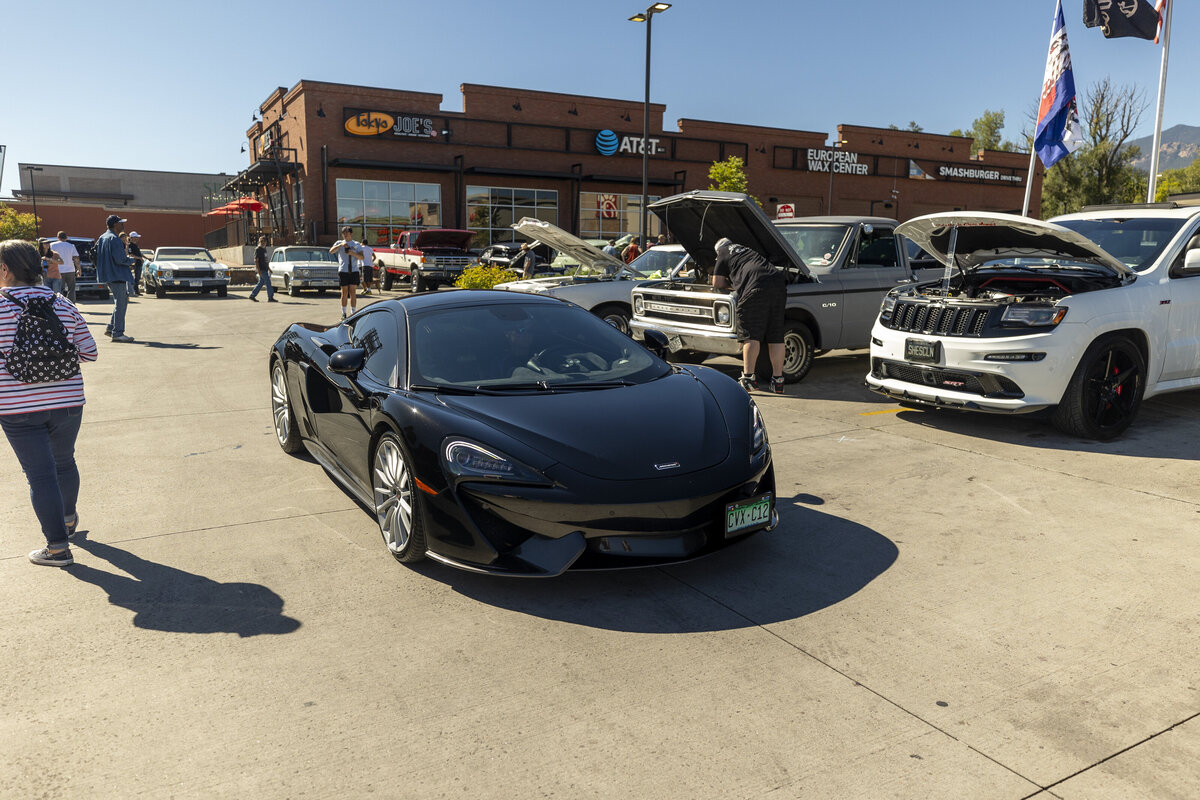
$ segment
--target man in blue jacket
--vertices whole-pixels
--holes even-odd
[[[107,285],[111,291],[114,305],[114,310],[105,332],[115,342],[134,342],[133,338],[125,335],[125,318],[128,301],[129,286],[134,282],[131,269],[133,262],[128,256],[124,242],[119,238],[119,234],[123,231],[125,220],[114,214],[106,219],[108,230],[97,239],[95,251],[95,261],[98,281]]]

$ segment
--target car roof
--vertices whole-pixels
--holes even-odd
[[[431,292],[386,300],[371,306],[384,304],[401,308],[408,312],[417,312],[439,308],[448,308],[498,304],[559,303],[573,304],[551,296],[486,289],[454,289],[454,290]]]
[[[863,223],[875,225],[883,225],[894,226],[898,224],[897,220],[891,218],[870,216],[810,216],[806,217],[796,217],[772,220],[779,227],[795,224],[809,224],[813,223],[834,224],[850,224]]]
[[[1058,222],[1064,220],[1108,219],[1113,217],[1130,218],[1176,218],[1189,219],[1200,214],[1200,206],[1181,206],[1171,203],[1155,204],[1099,206],[1091,206],[1082,211],[1050,218],[1048,222]]]

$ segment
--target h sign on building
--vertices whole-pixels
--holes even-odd
[[[782,203],[777,206],[777,212],[776,219],[790,219],[794,218],[794,207],[792,204]]]

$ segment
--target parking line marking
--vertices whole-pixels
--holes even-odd
[[[898,407],[897,408],[868,412],[861,412],[859,416],[866,416],[886,414],[897,413],[905,409]]]

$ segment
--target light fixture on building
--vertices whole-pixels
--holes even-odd
[[[245,153],[246,152],[246,148],[244,144],[243,144],[240,151],[241,153]]]
[[[518,111],[522,111],[522,107],[518,98],[512,105],[513,110]]]
[[[631,118],[627,110],[620,116],[620,119],[625,120],[623,121],[630,122]]]
[[[576,105],[573,104],[571,108],[567,112],[569,115],[578,116],[578,111]]]
[[[324,118],[327,116],[323,110],[323,105],[319,105],[318,109],[315,115],[320,118]]]
[[[767,148],[761,144],[755,148],[755,152],[761,153],[763,154],[767,153]]]
[[[259,120],[256,113],[252,111],[252,121],[254,122],[258,122]]]

